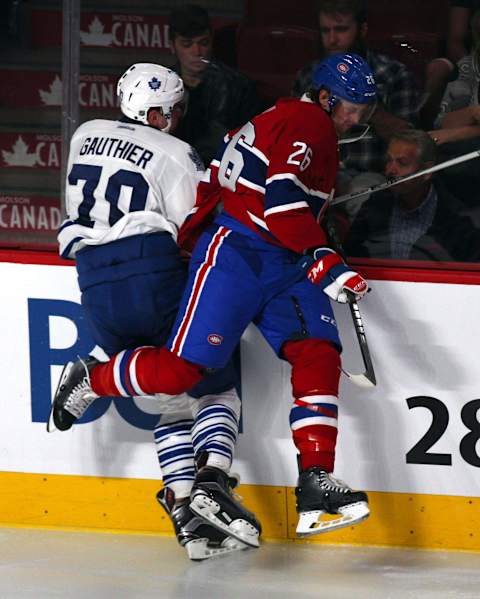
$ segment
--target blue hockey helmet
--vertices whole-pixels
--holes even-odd
[[[312,87],[316,89],[326,88],[330,92],[329,105],[331,110],[339,99],[356,104],[370,104],[376,102],[376,86],[373,74],[367,62],[359,55],[347,53],[348,54],[335,54],[326,58],[315,67],[312,74]]]

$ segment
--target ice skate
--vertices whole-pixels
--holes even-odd
[[[252,547],[259,547],[259,542],[258,538],[261,532],[261,526],[254,514],[248,511],[235,497],[231,490],[236,486],[237,481],[222,470],[211,466],[204,466],[198,472],[191,493],[191,500],[190,509],[217,529]]]
[[[203,519],[192,512],[189,507],[189,498],[175,503],[175,496],[172,490],[167,487],[157,493],[157,500],[164,509],[172,522],[179,544],[186,549],[188,556],[191,560],[202,560],[249,548],[248,546],[227,535],[206,523]]]
[[[100,363],[96,358],[89,356],[84,360],[80,359],[75,362],[70,362],[66,364],[62,372],[59,383],[56,390],[47,426],[47,432],[52,432],[56,430],[65,431],[71,428],[74,422],[81,417],[89,406],[98,396],[92,390],[90,384],[90,372],[96,365]]]
[[[335,530],[356,524],[366,519],[369,515],[368,499],[366,493],[352,490],[344,483],[318,467],[312,467],[300,473],[297,487],[295,491],[297,499],[297,510],[299,517],[296,531],[298,536],[304,537]],[[326,514],[338,514],[339,518],[331,519],[321,519]]]

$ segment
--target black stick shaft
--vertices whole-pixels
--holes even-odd
[[[362,318],[357,302],[353,293],[347,292],[348,303],[361,353],[365,369],[365,376],[371,381],[373,385],[376,385],[376,377],[368,345]],[[345,261],[346,257],[343,248],[339,240],[331,212],[328,209],[325,216],[327,229],[327,233],[330,242],[333,247]]]

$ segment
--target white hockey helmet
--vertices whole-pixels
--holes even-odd
[[[168,123],[163,131],[168,132],[170,128],[172,112],[175,105],[182,101],[184,94],[183,80],[173,71],[163,66],[151,63],[135,63],[120,78],[117,85],[117,94],[120,100],[120,107],[124,116],[148,125],[148,111],[152,108],[161,108]]]

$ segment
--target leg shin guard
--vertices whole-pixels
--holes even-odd
[[[319,466],[328,472],[333,472],[337,432],[338,392],[340,372],[340,359],[338,351],[330,343],[320,340],[311,339],[302,341],[287,342],[284,347],[284,356],[292,364],[292,387],[295,400],[290,413],[290,423],[294,442],[299,452],[300,469],[304,470],[312,466]]]
[[[201,367],[185,360],[175,355],[165,348],[154,348],[149,347],[133,350],[126,350],[112,357],[109,361],[94,368],[91,374],[91,380],[92,388],[97,394],[105,396],[136,396],[163,393],[170,395],[178,395],[189,390],[201,380],[202,376]]]
[[[192,400],[192,411],[194,415],[194,421],[192,429],[192,438],[196,459],[202,454],[207,454],[206,465],[216,467],[228,472],[232,461],[234,446],[237,439],[241,403],[235,388],[219,394],[203,396],[196,400]]]
[[[181,498],[189,497],[195,476],[194,452],[192,443],[191,432],[193,421],[191,412],[186,411],[162,415],[154,431],[154,438],[164,486],[170,488],[174,493],[177,500]]]

